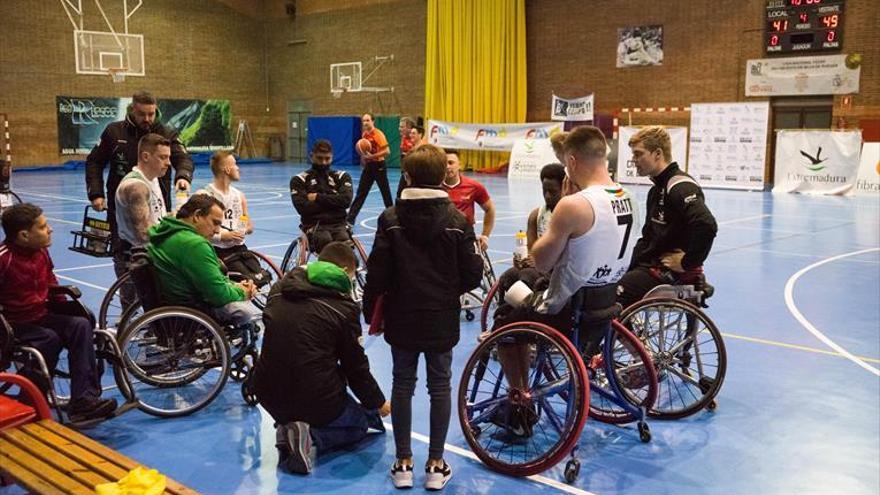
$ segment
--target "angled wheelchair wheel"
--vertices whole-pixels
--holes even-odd
[[[273,284],[282,278],[284,272],[275,264],[273,260],[266,255],[256,251],[249,251],[259,259],[261,268],[272,275],[272,279],[259,287],[257,293],[252,300],[253,303],[258,309],[263,310],[268,302],[268,295]]]
[[[133,304],[137,303],[137,297],[134,293],[134,289],[133,285],[130,281],[130,274],[126,272],[114,282],[106,292],[99,309],[98,320],[98,328],[106,329],[111,328],[119,329],[121,320],[126,309]],[[123,287],[127,284],[131,284],[131,288],[132,294],[123,298]],[[129,289],[125,289],[126,295]]]
[[[467,362],[459,385],[458,398],[459,419],[466,440],[477,457],[493,470],[512,476],[527,476],[539,473],[555,465],[571,452],[578,440],[587,417],[590,390],[585,368],[579,354],[567,338],[552,328],[533,322],[521,322],[508,325],[492,333],[477,347]],[[510,387],[498,358],[498,346],[515,346],[524,351],[528,364],[522,369],[527,387],[521,389]]]
[[[480,312],[480,324],[481,332],[485,332],[489,330],[489,318],[502,300],[499,287],[499,282],[496,280],[489,289],[483,300]]]
[[[714,324],[700,309],[685,301],[669,298],[651,298],[635,303],[624,311],[618,321],[640,338],[651,355],[658,374],[659,389],[657,400],[649,412],[650,416],[665,419],[683,418],[712,406],[725,377],[727,361],[725,348],[721,334]]]
[[[228,344],[217,324],[203,313],[179,306],[159,307],[147,312],[126,326],[118,337],[121,354],[121,369],[116,370],[117,384],[123,388],[122,374],[127,373],[140,409],[150,414],[163,417],[172,417],[188,415],[206,406],[220,393],[230,373],[230,357]]]
[[[282,263],[279,267],[282,273],[286,273],[298,266],[306,263],[309,254],[308,247],[308,241],[305,235],[300,235],[294,239],[288,247],[282,259]]]
[[[14,205],[21,204],[22,202],[19,196],[15,193],[10,190],[5,192],[0,192],[0,214],[7,208]]]
[[[604,338],[602,352],[598,355],[584,358],[591,385],[590,417],[606,423],[619,424],[644,421],[644,413],[654,405],[658,392],[657,374],[649,353],[642,344],[640,340],[617,321],[613,321],[611,328]]]

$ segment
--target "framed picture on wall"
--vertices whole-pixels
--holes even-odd
[[[660,24],[655,26],[645,26],[618,28],[617,63],[617,68],[652,65],[662,65],[663,55],[663,28]]]

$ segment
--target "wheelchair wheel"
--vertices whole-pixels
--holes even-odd
[[[584,358],[591,384],[590,418],[612,424],[622,424],[644,420],[642,411],[649,410],[656,401],[658,390],[657,374],[649,353],[642,344],[640,340],[617,321],[613,321],[610,331],[605,335],[601,354]]]
[[[309,254],[308,247],[308,241],[305,235],[301,235],[292,241],[285,252],[280,268],[282,273],[286,273],[296,267],[306,263]]]
[[[123,301],[122,296],[122,289],[123,285],[130,282],[130,274],[126,272],[114,282],[106,292],[99,309],[98,322],[98,328],[106,329],[111,328],[119,329],[121,321],[126,309],[131,305],[138,302],[136,294],[131,301]]]
[[[15,193],[10,190],[5,192],[0,193],[0,213],[9,207],[14,205],[21,204],[22,202],[19,196]]]
[[[209,404],[221,391],[229,376],[230,360],[228,344],[217,324],[203,313],[183,307],[170,306],[152,309],[125,327],[119,337],[122,369],[116,369],[117,384],[122,388],[123,373],[127,373],[140,409],[150,414],[162,417],[174,417],[187,415],[197,411]]]
[[[249,251],[259,259],[261,268],[272,275],[272,279],[259,287],[257,292],[251,302],[259,309],[264,310],[267,303],[270,290],[273,284],[282,278],[283,273],[279,267],[266,255],[256,251]]]
[[[489,330],[489,317],[501,301],[502,297],[499,291],[499,282],[496,280],[485,295],[481,309],[480,316],[480,324],[481,332],[485,332]]]
[[[620,317],[620,322],[638,336],[651,354],[658,374],[659,388],[657,401],[648,412],[650,416],[665,419],[676,419],[686,417],[710,406],[721,387],[726,373],[726,352],[721,334],[715,325],[701,310],[689,303],[677,299],[653,298],[643,300],[627,308]]]
[[[492,469],[507,475],[526,476],[537,474],[551,467],[563,459],[577,443],[587,417],[589,405],[589,386],[584,365],[578,353],[567,338],[552,328],[533,322],[521,322],[508,325],[494,332],[480,344],[469,358],[460,382],[458,394],[459,419],[466,440],[479,459]],[[527,390],[509,387],[497,355],[499,345],[528,346]]]

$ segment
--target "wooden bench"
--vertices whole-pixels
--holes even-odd
[[[0,431],[0,473],[34,493],[45,494],[71,494],[94,495],[96,485],[116,481],[141,464],[95,441],[52,420],[44,420]],[[166,495],[192,495],[196,492],[166,477]]]

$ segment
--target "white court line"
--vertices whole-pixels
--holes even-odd
[[[73,267],[58,269],[54,269],[55,273],[56,273],[81,270],[86,269],[113,266],[113,263],[101,263],[103,264],[85,265],[86,266]]]
[[[90,204],[91,202],[83,199],[74,197],[57,195],[38,193],[31,192],[19,190],[14,191],[21,195],[27,195],[39,197],[43,197],[53,199],[57,199],[71,201],[86,204]]]
[[[50,221],[75,225],[82,227],[83,223],[82,221],[78,222],[72,221],[46,216],[46,219]]]
[[[535,475],[524,478],[531,481],[555,488],[563,492],[579,495],[597,495],[592,492],[577,488],[550,478],[539,475]],[[443,445],[445,450],[478,462],[482,464],[478,457],[471,451],[447,443]],[[430,444],[430,438],[417,432],[411,432],[411,437],[416,440],[426,444]],[[384,422],[386,429],[393,431],[393,427],[390,423]]]
[[[370,230],[374,231],[378,230],[376,229],[378,228],[367,225],[366,224],[367,221],[373,220],[378,218],[378,215],[370,217],[369,217],[363,220],[359,223],[359,225]]]
[[[845,357],[866,370],[880,377],[880,370],[870,365],[863,360],[849,352],[826,336],[808,321],[797,308],[794,303],[793,292],[794,285],[801,276],[810,270],[822,265],[839,259],[862,254],[875,251],[880,251],[880,248],[869,248],[836,256],[817,262],[802,269],[792,276],[785,285],[784,294],[785,303],[789,310],[798,322],[818,339]]]
[[[718,222],[718,225],[725,225],[734,223],[743,222],[751,220],[761,219],[773,216],[769,214],[762,214],[760,215],[756,215],[745,217]]]
[[[108,288],[96,285],[77,279],[60,275],[56,275],[56,278],[66,280],[85,286],[106,292],[110,289]]]

